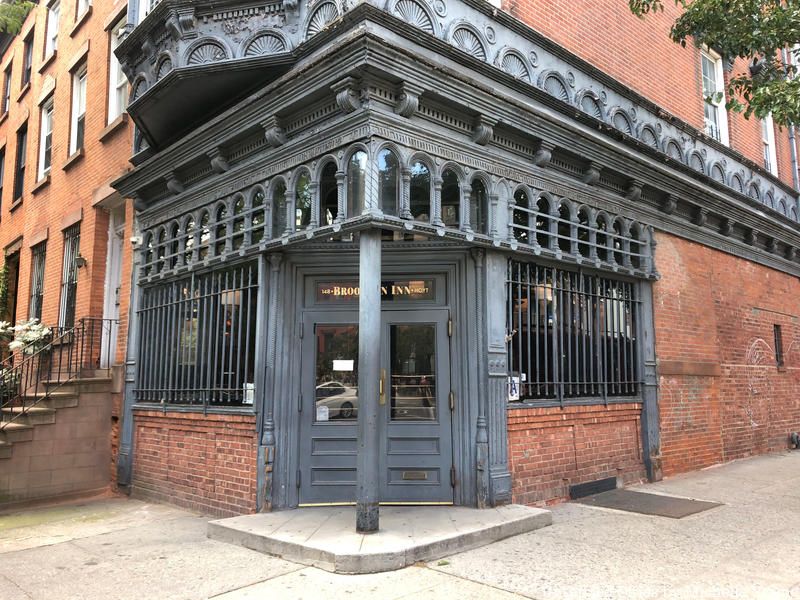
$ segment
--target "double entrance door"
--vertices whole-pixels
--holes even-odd
[[[302,351],[302,393],[300,399],[300,429],[298,483],[300,505],[356,502],[356,459],[358,440],[358,407],[365,402],[379,403],[380,447],[375,459],[379,463],[381,503],[452,503],[455,478],[452,444],[452,398],[450,384],[449,310],[432,308],[419,310],[383,310],[381,326],[381,345],[373,350],[381,355],[381,392],[377,398],[362,397],[358,390],[358,316],[356,312],[308,312],[304,313]]]

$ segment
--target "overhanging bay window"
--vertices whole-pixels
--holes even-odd
[[[139,312],[140,342],[137,383],[135,394],[137,403],[149,403],[212,406],[240,406],[253,404],[255,361],[255,335],[257,308],[258,268],[254,262],[228,269],[193,275],[143,288]]]
[[[510,261],[508,275],[508,300],[507,313],[509,374],[522,402],[548,405],[623,401],[639,396],[641,387],[638,334],[637,329],[640,319],[640,303],[636,295],[636,283],[607,278],[597,275],[514,261]]]

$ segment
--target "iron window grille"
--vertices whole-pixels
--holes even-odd
[[[636,295],[635,283],[535,264],[509,261],[507,307],[509,377],[518,378],[519,400],[535,404],[560,405],[628,400],[639,396],[642,383],[640,378],[638,328],[641,307]]]
[[[14,185],[14,200],[20,200],[23,194],[26,165],[27,145],[27,122],[17,131],[17,138],[16,161]]]
[[[212,406],[241,406],[253,403],[255,363],[255,329],[257,313],[258,269],[254,262],[231,268],[187,277],[143,288],[141,306],[138,311],[140,340],[137,384],[135,396],[137,402],[148,403]]]
[[[79,255],[80,237],[80,222],[64,230],[64,248],[59,316],[59,326],[65,329],[73,328],[75,322],[75,317],[77,293],[77,259]]]
[[[29,318],[42,319],[42,311],[44,291],[44,282],[46,255],[46,242],[42,242],[31,248],[32,260],[31,285],[31,290],[29,308]]]

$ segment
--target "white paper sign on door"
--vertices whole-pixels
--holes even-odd
[[[316,408],[316,421],[329,421],[329,407],[324,405],[318,405]]]
[[[333,371],[347,371],[352,372],[354,369],[354,360],[343,360],[339,359],[337,360],[333,360]]]

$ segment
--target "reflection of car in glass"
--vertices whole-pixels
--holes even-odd
[[[358,402],[357,393],[357,387],[351,387],[337,381],[330,381],[316,386],[316,407],[324,406],[328,408],[328,420],[341,419],[351,419],[357,417],[357,406]]]

